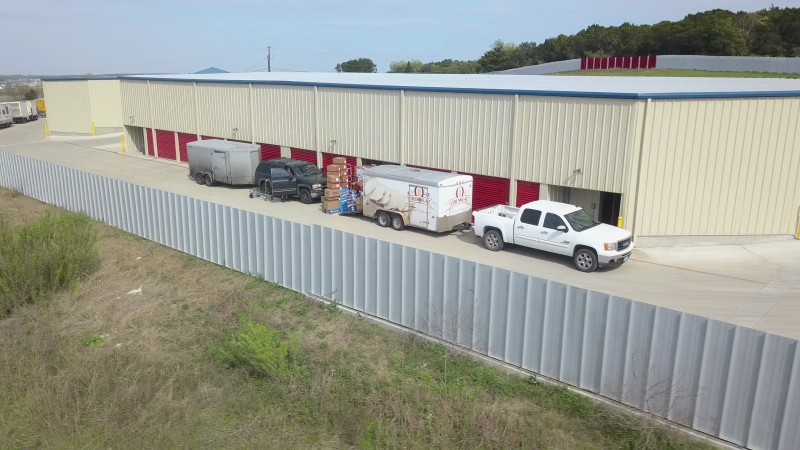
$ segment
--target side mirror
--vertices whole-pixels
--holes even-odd
[[[565,225],[561,225],[557,227],[558,232],[559,231],[565,232],[567,231],[567,227]]]

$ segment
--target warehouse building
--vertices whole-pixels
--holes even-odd
[[[220,138],[261,144],[263,159],[290,156],[325,165],[335,156],[347,156],[353,161],[401,164],[474,175],[474,208],[500,203],[519,205],[542,197],[577,204],[599,220],[631,229],[639,246],[714,243],[739,243],[796,237],[800,212],[800,84],[797,80],[747,79],[386,74],[231,73],[227,74],[124,76],[116,80],[85,80],[45,79],[44,86],[52,131],[86,133],[86,123],[99,118],[95,82],[118,82],[117,100],[108,99],[109,128],[124,128],[128,148],[155,157],[186,162],[186,143],[199,139]]]

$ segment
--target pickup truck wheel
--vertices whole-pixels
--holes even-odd
[[[388,213],[384,212],[385,211],[380,211],[377,215],[377,222],[379,226],[383,227],[387,227],[391,225],[392,220]]]
[[[491,230],[486,232],[483,239],[485,247],[489,250],[494,251],[498,251],[502,249],[504,245],[503,239],[501,235],[497,230]]]
[[[304,204],[311,204],[313,201],[311,194],[308,189],[300,189],[299,194],[300,201]]]
[[[210,175],[206,174],[204,177],[204,181],[206,186],[210,186],[209,187],[213,185],[213,181]]]
[[[391,219],[391,228],[397,231],[402,231],[405,227],[405,225],[403,219],[400,215],[396,214],[394,214]]]
[[[598,267],[597,256],[594,251],[585,248],[577,251],[574,256],[574,262],[575,266],[579,271],[586,272],[592,272]]]

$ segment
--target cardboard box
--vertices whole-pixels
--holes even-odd
[[[326,171],[328,174],[335,173],[341,173],[346,171],[345,167],[341,165],[335,164],[331,164],[327,166]]]
[[[327,176],[327,182],[330,186],[331,183],[340,183],[343,181],[341,176],[329,174]]]
[[[347,163],[347,159],[344,157],[334,157],[333,160],[333,164],[345,166]]]
[[[340,204],[339,200],[333,200],[323,199],[322,204],[323,202],[323,209],[326,211],[337,210],[340,208]]]
[[[330,189],[340,189],[345,186],[347,185],[343,183],[334,183],[328,182],[327,184],[327,188]]]
[[[328,189],[325,189],[325,194],[323,195],[327,198],[337,198],[342,194],[342,190],[337,188],[333,189],[329,187]]]

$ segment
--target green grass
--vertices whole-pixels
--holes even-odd
[[[591,76],[626,76],[649,77],[710,77],[733,78],[800,78],[800,74],[782,74],[762,72],[735,72],[715,71],[693,70],[671,69],[643,69],[639,70],[621,69],[610,69],[606,70],[580,70],[554,73],[548,75]]]
[[[509,448],[628,449],[685,449],[708,448],[643,419],[603,406],[564,387],[543,383],[533,377],[519,377],[459,354],[451,347],[389,332],[359,316],[347,315],[336,301],[324,306],[288,289],[200,260],[184,258],[181,253],[92,221],[98,233],[98,270],[69,287],[47,293],[47,302],[21,304],[0,325],[0,448],[316,448],[504,449]],[[10,197],[0,190],[0,212],[38,220],[50,208],[23,197]],[[142,295],[126,294],[142,285]]]

